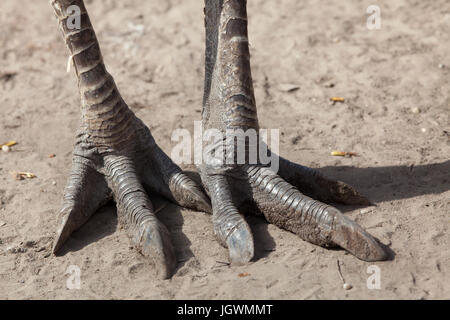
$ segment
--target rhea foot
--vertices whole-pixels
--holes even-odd
[[[168,278],[172,273],[176,264],[174,252],[168,231],[155,215],[155,211],[147,194],[158,194],[183,207],[206,212],[211,212],[210,201],[198,185],[185,174],[166,155],[156,144],[151,136],[149,130],[135,117],[136,133],[143,138],[124,142],[130,146],[125,150],[111,150],[105,154],[89,151],[96,148],[82,140],[90,134],[81,135],[74,151],[72,171],[65,189],[63,207],[60,213],[60,224],[52,252],[57,253],[72,233],[83,225],[100,207],[111,199],[115,200],[118,211],[119,223],[124,227],[137,250],[150,259],[158,274],[163,278]]]
[[[56,254],[72,233],[85,223],[96,210],[112,197],[116,202],[120,224],[125,228],[136,248],[153,262],[159,275],[163,278],[171,277],[176,261],[168,230],[157,218],[147,192],[159,194],[181,206],[207,212],[211,211],[210,202],[199,186],[186,175],[181,170],[156,144],[148,128],[136,117],[123,100],[112,77],[106,70],[95,33],[82,0],[51,0],[65,41],[70,51],[77,77],[81,100],[81,126],[74,149],[72,171],[65,190],[63,207],[60,213],[60,225],[53,249]],[[73,28],[68,22],[68,6],[77,6],[80,10],[80,26]]]
[[[213,213],[212,217],[215,234],[219,242],[228,248],[231,263],[242,264],[251,260],[254,254],[253,237],[243,215],[248,212],[262,213],[268,221],[279,227],[293,232],[306,241],[325,247],[340,246],[360,259],[367,261],[385,260],[387,255],[381,244],[360,226],[345,216],[337,209],[324,203],[338,202],[346,204],[369,204],[369,201],[350,186],[342,182],[327,179],[314,170],[292,163],[280,157],[279,171],[275,172],[262,165],[249,163],[251,150],[259,150],[249,138],[243,165],[236,162],[225,165],[225,158],[218,162],[207,162],[198,166],[204,186],[211,199]],[[230,132],[253,130],[257,132],[259,127],[253,90],[248,42],[246,0],[205,0],[206,51],[205,56],[205,85],[202,118],[204,128],[218,130],[223,136]],[[237,151],[234,138],[216,142],[209,150],[212,155],[222,148],[224,155],[229,149]],[[234,152],[233,158],[241,156]]]
[[[211,198],[213,213],[212,217],[215,235],[221,244],[229,249],[230,261],[234,264],[245,264],[253,258],[254,250],[252,233],[243,215],[262,214],[268,222],[298,235],[301,239],[323,247],[341,247],[360,259],[366,261],[386,260],[388,256],[382,244],[356,223],[342,214],[337,208],[327,204],[327,202],[340,203],[350,205],[368,205],[369,201],[348,184],[326,178],[316,170],[291,163],[282,158],[278,174],[268,167],[260,165],[238,165],[220,174],[207,174],[208,169],[203,168],[202,180],[208,193]],[[317,201],[309,196],[313,195],[319,196]]]

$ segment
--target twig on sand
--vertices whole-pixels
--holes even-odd
[[[350,284],[345,282],[345,281],[342,275],[340,264],[339,260],[337,258],[337,262],[338,272],[339,276],[343,283],[343,287],[345,290],[349,290],[352,289],[353,286]]]
[[[340,263],[338,259],[337,258],[337,262],[338,272],[339,276],[343,283],[345,283],[345,281],[342,275],[341,269],[340,267]]]

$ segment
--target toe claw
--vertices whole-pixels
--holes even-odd
[[[134,166],[134,160],[125,156],[113,156],[105,160],[106,175],[114,195],[115,200],[117,204],[119,221],[126,227],[129,235],[139,251],[151,261],[155,266],[156,272],[159,277],[163,279],[169,278],[172,274],[175,268],[176,262],[174,251],[171,241],[169,231],[157,218],[154,211],[153,206],[136,173]]]
[[[389,259],[387,252],[377,240],[356,223],[342,215],[339,215],[335,230],[332,232],[331,239],[334,243],[345,249],[361,260],[368,261],[381,261]]]
[[[71,233],[73,228],[72,228],[71,224],[67,223],[68,221],[68,215],[66,215],[61,219],[61,223],[60,226],[57,231],[57,235],[54,241],[53,246],[52,252],[55,254],[58,252],[69,237]]]
[[[64,194],[64,203],[59,215],[59,225],[53,247],[53,253],[57,253],[71,234],[82,226],[100,207],[108,202],[111,197],[109,188],[103,176],[86,164],[75,155],[73,162],[72,172],[68,180]]]
[[[229,254],[231,263],[235,265],[243,265],[249,262],[253,258],[254,254],[254,248],[253,237],[251,231],[246,223],[241,223],[233,230],[226,240],[227,246],[229,250]]]
[[[209,213],[213,212],[212,211],[211,204],[209,199],[194,180],[191,179],[188,175],[183,172],[178,173],[173,175],[169,183],[169,186],[172,192],[173,197],[177,201],[179,205],[193,209]]]
[[[200,211],[208,213],[212,213],[212,210],[210,201],[208,197],[197,186],[189,186],[191,187],[185,189],[185,192],[188,194],[184,197],[191,200],[189,201],[190,202],[186,201],[182,204],[182,206],[194,209]]]
[[[208,176],[206,181],[210,192],[213,210],[213,214],[212,218],[214,227],[214,232],[217,239],[221,244],[229,249],[230,263],[237,265],[242,265],[247,263],[253,258],[254,252],[254,243],[252,233],[244,217],[238,211],[233,202],[227,178],[218,174],[217,176]]]
[[[168,279],[172,275],[176,265],[175,253],[171,241],[169,232],[165,226],[158,221],[153,221],[148,223],[144,223],[139,227],[139,231],[135,233],[133,240],[137,245],[140,252],[151,260],[155,266],[156,274],[162,279]]]
[[[352,205],[373,205],[370,200],[361,194],[355,189],[351,186],[341,181],[336,181],[328,180],[329,187],[333,196],[332,200],[343,204]]]

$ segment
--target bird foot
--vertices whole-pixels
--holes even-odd
[[[155,265],[156,272],[163,278],[170,277],[175,267],[176,261],[168,230],[157,218],[153,207],[147,193],[159,194],[181,206],[210,213],[211,209],[209,200],[200,187],[183,172],[156,144],[147,127],[138,119],[134,118],[134,129],[133,138],[125,144],[126,148],[122,150],[111,148],[106,152],[98,152],[97,144],[89,140],[90,135],[86,134],[79,135],[73,156],[72,170],[65,190],[63,206],[59,216],[60,223],[53,249],[54,254],[58,252],[72,233],[83,225],[100,207],[111,199],[115,200],[118,210],[119,222],[127,232],[134,246]]]
[[[360,259],[366,261],[378,261],[387,259],[388,255],[382,244],[355,222],[345,216],[337,209],[326,203],[334,203],[366,205],[371,202],[349,185],[342,182],[328,179],[315,170],[292,163],[285,159],[281,159],[279,172],[275,173],[270,168],[258,165],[243,165],[233,168],[233,173],[226,172],[222,175],[212,174],[207,175],[204,168],[201,176],[205,187],[211,198],[213,213],[212,217],[215,233],[220,243],[229,248],[230,259],[232,263],[241,264],[251,260],[254,252],[253,237],[243,215],[255,213],[264,215],[267,221],[283,229],[293,232],[306,241],[324,247],[341,247]],[[309,196],[316,196],[315,200]]]

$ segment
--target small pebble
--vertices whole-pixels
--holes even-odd
[[[2,147],[2,151],[7,152],[9,152],[10,151],[10,147],[6,145],[3,145]]]
[[[56,181],[53,180],[52,183],[52,185],[56,185]]]
[[[427,131],[427,129],[425,128],[421,128],[421,132],[424,133],[428,132]]]
[[[351,284],[347,283],[345,283],[344,282],[343,287],[345,290],[349,290],[353,288]]]
[[[440,69],[442,69],[446,66],[443,64],[439,64],[438,67]]]
[[[415,114],[417,114],[421,112],[421,110],[417,107],[413,107],[412,109],[411,107],[411,112]]]

